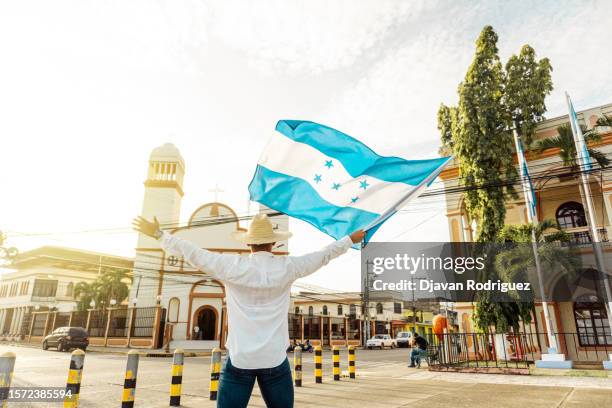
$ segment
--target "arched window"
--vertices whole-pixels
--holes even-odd
[[[295,307],[295,314],[300,314],[300,309],[299,307]]]
[[[562,229],[570,228],[583,227],[587,225],[584,208],[583,205],[577,202],[566,202],[559,207],[556,212],[556,219]]]
[[[383,307],[382,303],[377,303],[376,306],[376,313],[379,314],[383,314]]]
[[[343,316],[343,309],[342,305],[338,305],[337,310],[338,317],[339,316]]]
[[[327,315],[328,314],[328,310],[327,305],[324,305],[322,309],[322,313],[323,315]]]
[[[174,323],[178,322],[179,318],[180,301],[178,298],[174,297],[170,299],[168,309],[168,321]]]
[[[349,313],[351,317],[355,318],[356,316],[356,306],[355,304],[351,304],[349,307]]]
[[[309,316],[313,316],[314,313],[313,306],[309,306],[308,311]]]

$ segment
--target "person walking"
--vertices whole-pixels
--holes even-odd
[[[235,254],[220,254],[203,249],[189,241],[181,239],[162,231],[156,218],[151,222],[140,216],[133,221],[134,229],[159,241],[163,250],[175,256],[181,256],[191,265],[223,283],[225,287],[228,318],[228,334],[226,344],[229,353],[221,374],[217,408],[246,408],[256,380],[267,408],[293,408],[294,392],[291,372],[286,353],[289,342],[287,313],[290,305],[290,289],[295,280],[312,274],[333,259],[345,253],[354,244],[364,240],[365,232],[360,230],[332,243],[318,251],[300,256],[275,256],[272,252],[275,243],[290,238],[292,234],[287,231],[275,231],[266,214],[259,214],[254,217],[247,231],[235,231],[232,238],[249,246],[252,252],[248,257]]]

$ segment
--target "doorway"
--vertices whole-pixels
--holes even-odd
[[[194,326],[194,339],[199,340],[215,340],[216,324],[217,317],[215,311],[210,307],[202,307],[196,314],[195,322]],[[196,326],[198,330],[195,330]]]

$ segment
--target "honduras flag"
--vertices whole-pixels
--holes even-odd
[[[525,157],[522,143],[517,134],[514,130],[514,135],[518,161],[523,189],[528,210],[529,210],[530,220],[537,219],[537,215],[536,198],[531,179],[529,173]]]
[[[314,122],[294,120],[280,120],[276,127],[277,134],[273,135],[260,158],[249,188],[250,198],[272,209],[307,222],[334,238],[339,239],[359,229],[367,230],[366,242],[381,225],[409,200],[418,196],[440,173],[451,157],[423,160],[407,160],[397,157],[382,157],[361,142],[337,130]]]
[[[568,107],[569,113],[569,117],[573,135],[576,146],[577,157],[578,159],[578,166],[583,170],[587,171],[592,169],[592,163],[586,142],[585,141],[581,128],[578,121],[577,116],[570,98],[566,92],[566,99]]]

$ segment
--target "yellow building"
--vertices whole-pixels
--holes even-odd
[[[526,158],[536,194],[539,220],[556,220],[565,231],[570,234],[573,242],[581,246],[583,273],[596,266],[591,243],[591,236],[585,214],[585,202],[581,194],[580,179],[563,165],[556,149],[549,149],[538,155],[528,152]],[[559,349],[568,359],[578,361],[599,361],[608,360],[608,354],[612,348],[612,337],[608,323],[604,296],[596,299],[575,299],[571,302],[551,302],[549,308],[554,332],[558,334]],[[612,245],[608,242],[612,234],[612,174],[608,171],[594,173],[590,177],[590,185],[595,207],[595,216],[600,239],[603,243],[604,256],[608,271],[612,270]],[[474,238],[473,224],[466,212],[462,195],[447,195],[446,202],[448,222],[451,242],[471,242]],[[523,196],[519,193],[519,199],[506,201],[506,224],[524,224],[528,220]],[[582,125],[592,130],[598,118],[604,115],[612,116],[612,103],[578,112],[578,118]],[[557,136],[557,126],[568,123],[568,115],[542,121],[539,125],[535,136],[536,140]],[[472,304],[459,302],[455,307],[458,313],[459,331],[474,332]],[[592,146],[612,158],[612,128],[598,129],[602,137],[601,142]],[[442,173],[441,177],[447,190],[458,186],[459,171],[456,163],[451,165]],[[546,333],[541,304],[536,304],[536,312],[534,330],[542,334]],[[547,336],[540,334],[540,348],[544,349],[549,346]]]

